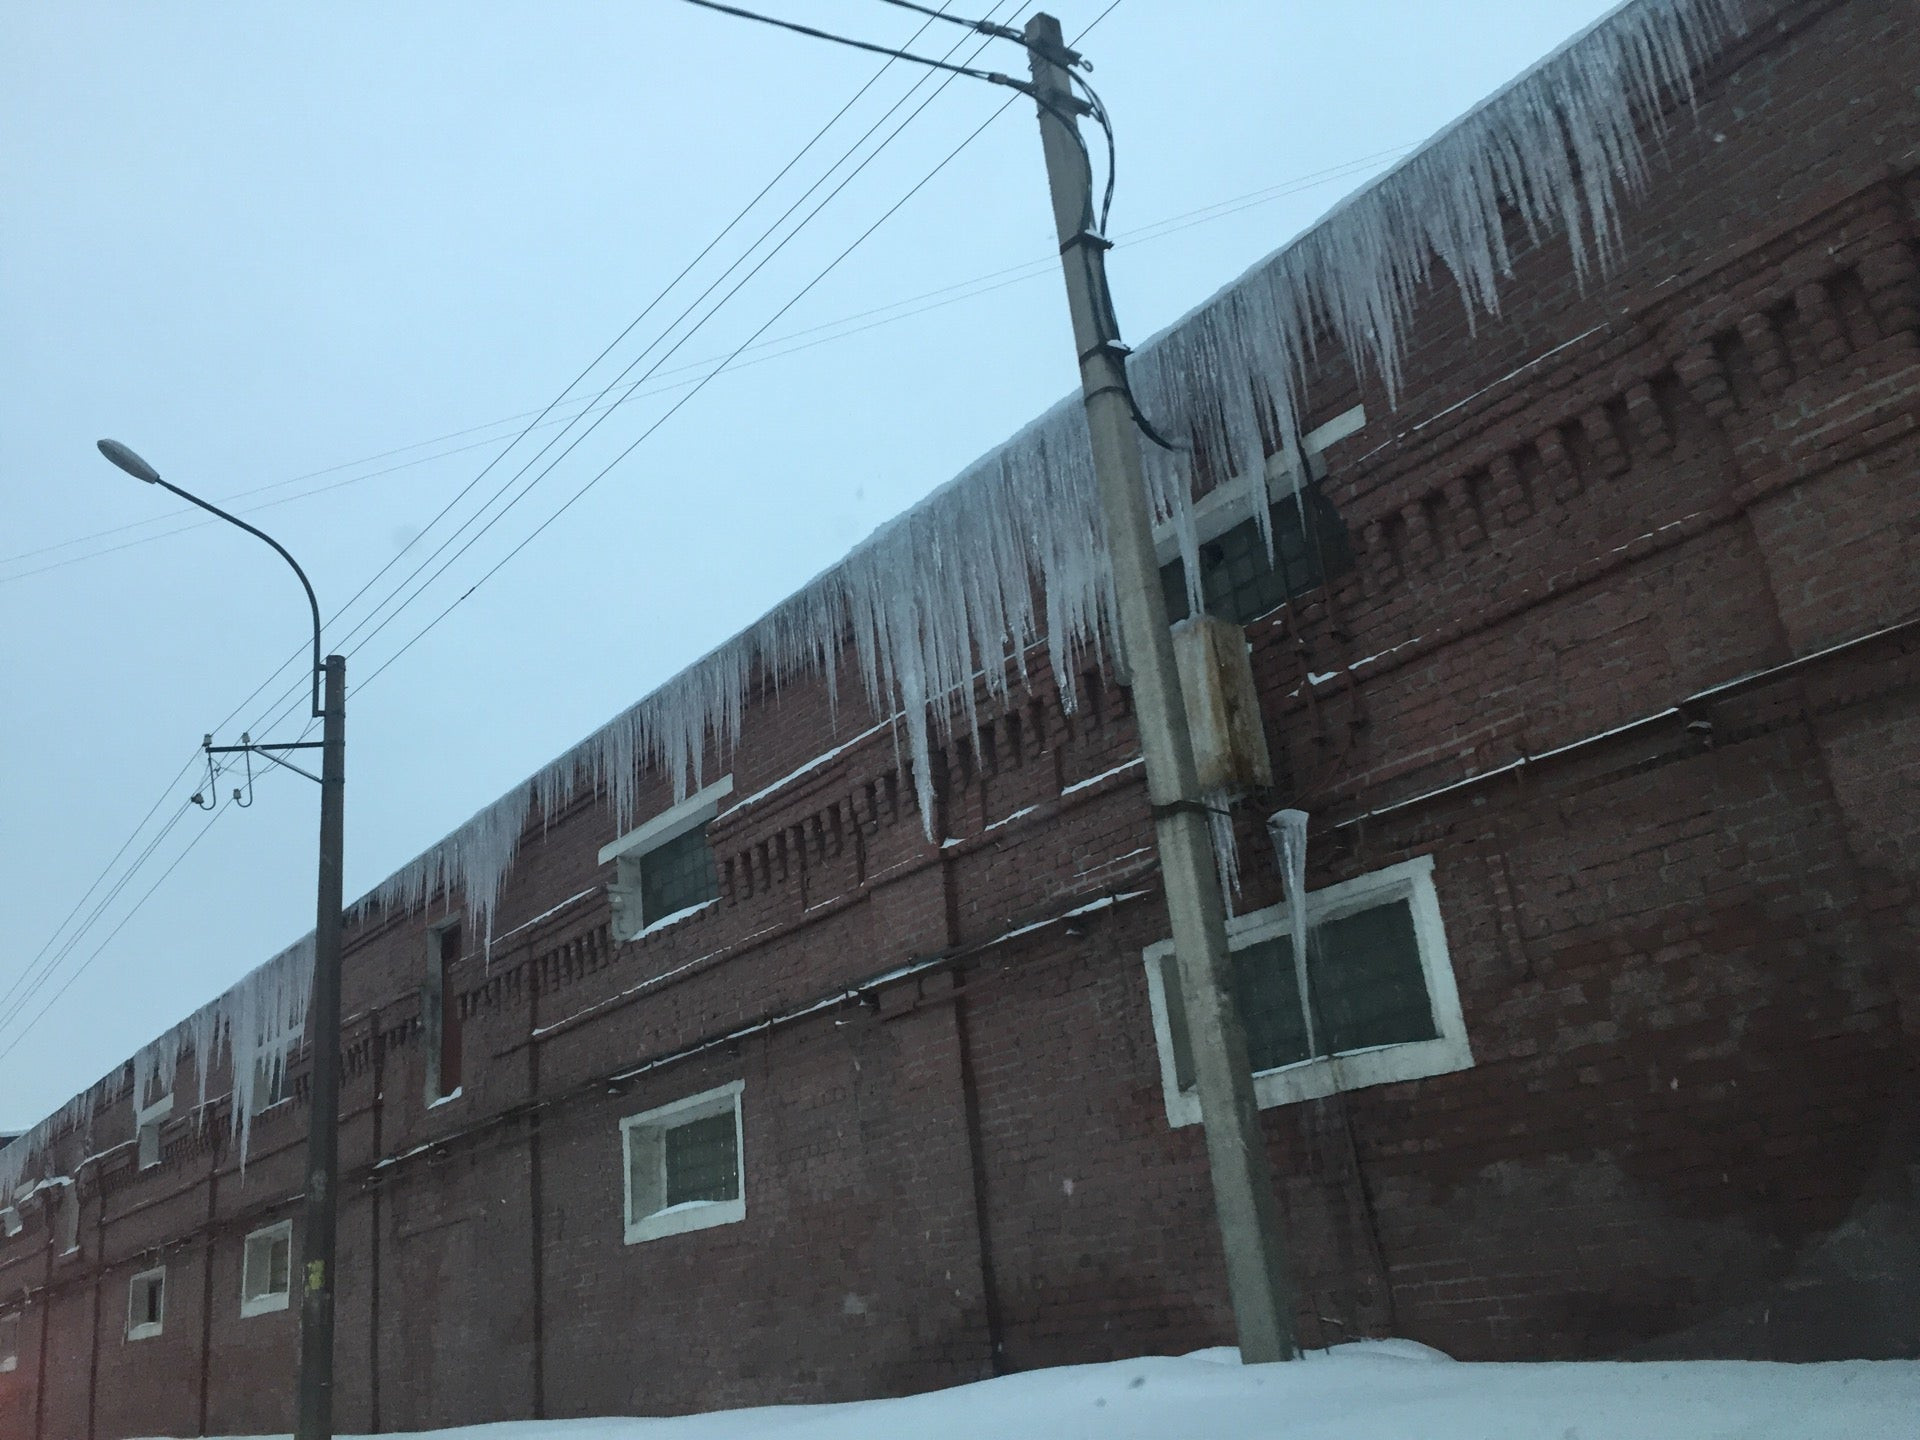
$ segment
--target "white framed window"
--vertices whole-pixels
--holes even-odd
[[[0,1230],[9,1238],[19,1235],[25,1226],[19,1210],[13,1206],[0,1207]]]
[[[159,1336],[163,1332],[165,1301],[165,1268],[161,1267],[135,1274],[129,1281],[126,1339],[135,1341]]]
[[[721,802],[733,793],[733,778],[728,775],[599,850],[599,862],[616,864],[616,877],[610,888],[613,930],[618,940],[630,940],[693,913],[716,901],[719,894],[717,870],[705,829],[717,814]]]
[[[18,1368],[19,1350],[20,1313],[16,1312],[0,1316],[0,1373],[12,1372]]]
[[[157,1167],[162,1161],[162,1127],[172,1112],[174,1101],[173,1094],[169,1091],[152,1104],[136,1108],[136,1132],[138,1165],[141,1170]]]
[[[1473,1061],[1433,879],[1432,856],[1424,856],[1308,894],[1308,971],[1304,978],[1293,961],[1290,915],[1284,904],[1228,920],[1235,986],[1247,1035],[1257,1102],[1263,1109],[1349,1090],[1469,1069]],[[1148,987],[1169,1123],[1181,1127],[1202,1118],[1193,1079],[1191,1051],[1172,942],[1161,941],[1145,950]]]
[[[625,1181],[625,1241],[631,1244],[745,1219],[742,1101],[743,1081],[737,1081],[622,1120],[621,1129]]]
[[[1199,551],[1200,587],[1205,612],[1243,626],[1350,567],[1351,557],[1345,526],[1321,488],[1324,449],[1365,427],[1365,407],[1355,406],[1301,437],[1305,464],[1296,501],[1295,476],[1300,469],[1298,454],[1288,449],[1267,458],[1256,485],[1253,472],[1231,477],[1193,503],[1192,519]],[[1176,622],[1190,615],[1185,566],[1174,527],[1164,525],[1155,530],[1156,551],[1170,619]],[[1260,503],[1270,510],[1271,553],[1254,511]]]
[[[247,1317],[288,1309],[290,1302],[292,1250],[292,1223],[288,1219],[252,1232],[246,1238],[243,1252],[241,1314]]]

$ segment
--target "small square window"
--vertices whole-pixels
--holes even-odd
[[[247,1235],[243,1254],[242,1297],[241,1312],[244,1317],[288,1309],[290,1301],[292,1221],[283,1221]]]
[[[736,1082],[621,1121],[625,1172],[625,1237],[628,1244],[744,1220],[742,1082]]]
[[[1239,1004],[1258,1103],[1264,1108],[1351,1089],[1458,1071],[1473,1063],[1431,873],[1431,857],[1423,857],[1308,894],[1310,972],[1304,977],[1294,961],[1290,919],[1284,905],[1238,917],[1228,922],[1234,989]],[[1147,974],[1169,1121],[1182,1126],[1200,1118],[1184,999],[1172,943],[1163,941],[1147,950]]]
[[[163,1267],[136,1274],[130,1281],[128,1293],[127,1340],[134,1341],[155,1337],[163,1332],[165,1297],[165,1271]]]
[[[718,874],[706,827],[717,815],[720,801],[732,793],[732,779],[729,775],[600,850],[599,859],[616,865],[616,877],[609,890],[613,905],[613,928],[618,939],[631,940],[660,925],[691,914],[714,902],[719,896]]]
[[[17,1369],[19,1356],[20,1314],[0,1315],[0,1373],[11,1372]]]

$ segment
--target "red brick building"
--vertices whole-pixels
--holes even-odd
[[[1239,799],[1235,954],[1310,1344],[1391,1331],[1477,1358],[1674,1353],[1797,1357],[1920,1353],[1915,1066],[1920,1027],[1920,624],[1920,27],[1904,0],[1758,0],[1696,60],[1692,93],[1638,114],[1649,173],[1619,204],[1612,262],[1578,279],[1564,234],[1514,237],[1498,315],[1470,323],[1443,270],[1413,297],[1395,394],[1337,344],[1321,349],[1295,404],[1304,445],[1243,465],[1189,513],[1206,607],[1247,626],[1276,786]],[[362,904],[348,935],[339,1316],[342,1430],[852,1397],[938,1386],[1011,1369],[1223,1342],[1231,1329],[1177,1001],[1160,982],[1166,923],[1126,691],[1091,652],[1031,647],[917,752],[863,678],[856,635],[826,679],[749,680],[738,730],[702,729],[707,762],[682,799],[657,750],[625,780],[541,790],[490,910],[462,895]],[[199,1100],[193,1057],[177,1050],[154,1084],[124,1066],[71,1115],[22,1141],[0,1244],[0,1435],[42,1438],[272,1431],[289,1419],[305,1064],[260,1072],[245,1157],[229,1126],[225,1066]],[[1302,1009],[1265,816],[1285,805],[1308,810],[1314,1000]],[[1268,483],[1279,571],[1248,515]],[[1620,32],[1617,16],[1558,59],[1582,64]]]

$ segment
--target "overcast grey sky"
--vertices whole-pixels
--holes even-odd
[[[9,5],[0,24],[0,311],[8,383],[0,391],[0,748],[6,756],[0,954],[0,1000],[0,1128],[29,1124],[311,926],[316,794],[306,782],[262,784],[252,810],[185,814],[90,928],[58,927],[156,799],[170,817],[200,779],[166,784],[210,729],[304,642],[304,601],[277,556],[107,467],[92,447],[103,434],[129,442],[177,484],[242,507],[302,559],[329,614],[420,532],[518,428],[502,422],[548,403],[881,65],[880,59],[665,1],[380,5],[100,4]],[[656,419],[702,371],[661,372],[352,659],[346,890],[356,896],[541,764],[780,598],[1071,388],[1075,379],[1034,121],[1017,103],[766,333],[778,343],[719,377],[377,681],[366,677]],[[1599,0],[1123,0],[1084,42],[1120,134],[1115,236],[1150,229],[1111,258],[1120,319],[1132,340],[1163,326],[1308,224],[1347,191],[1609,8]],[[1004,100],[986,84],[955,81],[666,366],[727,355]],[[907,89],[940,81],[898,64],[596,376],[602,384]],[[877,0],[756,0],[761,9],[898,45],[922,22]],[[532,452],[523,447],[344,617],[339,634]],[[1069,35],[1099,16],[1107,0],[1058,0]],[[222,733],[230,741],[296,678],[291,669]],[[966,33],[935,22],[913,48],[938,55]],[[986,63],[1021,70],[1018,50],[998,44]]]

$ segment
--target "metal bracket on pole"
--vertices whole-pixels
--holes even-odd
[[[286,760],[271,752],[282,750],[323,749],[325,742],[252,742],[243,734],[243,744],[231,746],[213,746],[209,735],[203,745],[203,750],[210,756],[217,754],[261,754],[263,758],[317,783],[324,783],[321,777]]]

